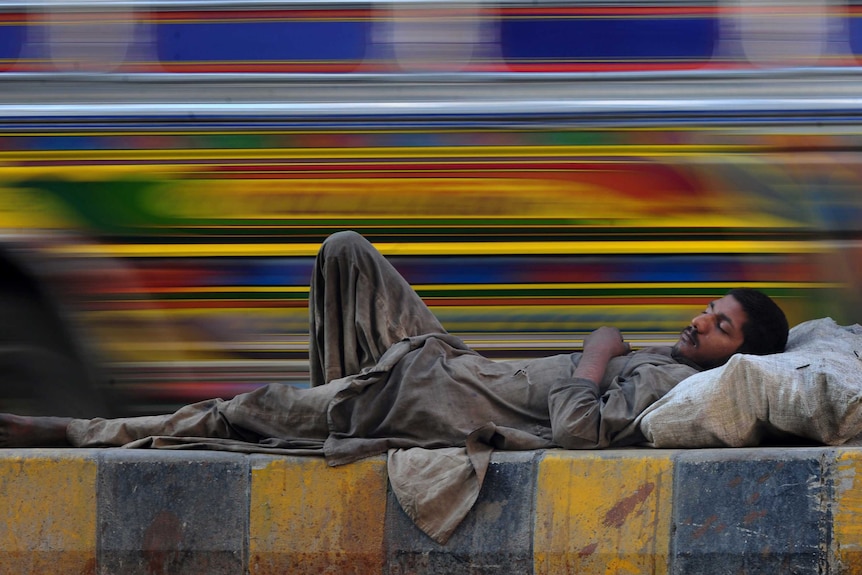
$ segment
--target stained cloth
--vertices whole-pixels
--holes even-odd
[[[522,450],[552,447],[597,448],[635,443],[644,440],[638,429],[629,425],[638,414],[699,368],[675,361],[667,347],[645,349],[611,360],[601,385],[574,376],[579,352],[529,360],[495,361],[483,357],[445,329],[406,281],[366,240],[354,232],[340,232],[325,240],[316,259],[309,296],[311,389],[298,389],[288,385],[272,384],[226,401],[215,399],[187,406],[170,415],[109,420],[73,420],[66,433],[73,446],[184,447],[285,454],[323,454],[332,466],[388,452],[390,481],[401,504],[423,530],[438,541],[445,541],[476,500],[493,449]],[[426,484],[444,485],[430,497]]]

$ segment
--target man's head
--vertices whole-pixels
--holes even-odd
[[[747,288],[738,288],[731,291],[724,297],[710,303],[704,312],[692,319],[690,325],[683,330],[673,349],[673,356],[687,359],[704,368],[710,368],[724,364],[735,352],[762,355],[783,352],[788,336],[788,323],[783,312],[774,301],[760,291]]]

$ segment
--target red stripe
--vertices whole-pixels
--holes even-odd
[[[507,7],[500,9],[504,16],[554,16],[558,15],[571,16],[611,16],[615,17],[624,16],[714,16],[726,10],[715,6],[658,6],[636,7],[632,6],[616,7],[605,7],[548,6],[544,7]]]
[[[25,13],[17,13],[13,12],[9,13],[5,12],[0,12],[0,22],[5,23],[20,23],[24,24],[28,23],[29,18],[29,14]]]
[[[162,71],[174,73],[294,73],[298,72],[337,73],[348,73],[356,71],[362,63],[358,61],[339,62],[329,63],[324,62],[302,63],[265,62],[257,63],[229,62],[215,63],[188,63],[167,61],[160,64]]]
[[[610,297],[555,297],[499,298],[490,296],[482,298],[452,298],[424,297],[423,301],[430,307],[473,307],[478,308],[500,306],[585,306],[606,305],[619,306],[674,305],[695,306],[704,305],[715,298],[707,296],[629,297],[614,298]],[[307,308],[307,300],[262,300],[240,299],[196,300],[158,301],[104,301],[92,307],[93,310],[167,309],[209,309],[238,308],[242,309]]]
[[[226,20],[232,23],[243,20],[298,20],[302,19],[325,20],[344,20],[371,19],[375,11],[371,9],[340,9],[312,10],[302,9],[300,10],[237,10],[233,11],[223,10],[177,11],[157,11],[151,13],[151,19],[158,21],[173,21],[180,20],[193,21]]]

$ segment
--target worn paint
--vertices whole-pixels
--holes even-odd
[[[98,566],[100,574],[145,575],[199,574],[214,575],[232,575],[245,572],[247,522],[248,518],[249,462],[245,455],[212,451],[124,450],[104,450],[99,457],[98,494]]]
[[[321,459],[251,456],[251,485],[245,456],[188,452],[112,450],[0,450],[0,574],[205,573],[500,573],[657,574],[672,573],[862,573],[862,486],[858,481],[862,452],[859,447],[686,451],[621,450],[598,453],[548,451],[519,457],[497,454],[477,505],[447,545],[434,545],[407,520],[392,522],[396,503],[386,491],[385,459],[379,458],[331,469]],[[238,567],[243,541],[249,544],[248,570]],[[674,510],[670,526],[667,517],[672,499]],[[532,552],[533,564],[519,563]]]
[[[516,575],[531,574],[533,570],[533,521],[535,490],[535,476],[539,455],[535,452],[501,452],[494,453],[477,500],[445,545],[437,543],[419,529],[403,510],[394,494],[389,492],[386,521],[386,542],[387,562],[383,572],[391,575],[420,573],[424,575]]]
[[[3,450],[0,456],[0,575],[36,574],[41,575],[96,574],[96,491],[97,463],[94,455],[88,451],[36,450],[20,451]]]
[[[544,457],[539,466],[535,515],[536,521],[534,545],[535,570],[537,574],[588,574],[622,573],[659,575],[667,572],[671,510],[673,461],[668,453],[636,451],[625,454],[618,452],[593,453],[573,452],[551,452]]]
[[[857,449],[842,449],[838,451],[833,472],[833,550],[836,563],[835,573],[862,573],[862,453]]]
[[[770,573],[821,574],[828,560],[825,544],[829,519],[826,504],[829,494],[823,474],[822,449],[796,448],[772,448],[768,449],[720,449],[698,450],[682,453],[675,458],[671,573],[681,575],[696,573],[700,575],[734,573]]]
[[[249,572],[253,575],[290,574],[363,574],[381,572],[384,562],[384,520],[386,509],[387,476],[385,458],[379,457],[333,468],[320,458],[278,458],[255,456],[252,463],[249,544]]]

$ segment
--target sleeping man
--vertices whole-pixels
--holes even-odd
[[[495,448],[518,450],[556,447],[586,449],[635,444],[644,441],[634,421],[640,413],[688,376],[725,363],[735,352],[761,355],[783,352],[789,334],[784,313],[769,297],[753,289],[734,289],[694,317],[672,347],[651,347],[632,352],[617,328],[601,327],[585,338],[582,352],[525,360],[494,361],[481,356],[445,330],[407,282],[371,244],[355,232],[340,232],[325,240],[316,259],[309,295],[311,386],[308,390],[275,383],[228,400],[214,399],[186,406],[172,414],[118,419],[80,419],[0,415],[0,445],[11,447],[52,446],[158,446],[186,442],[237,450],[276,449],[324,454],[333,466],[401,447],[463,447],[476,439]]]

